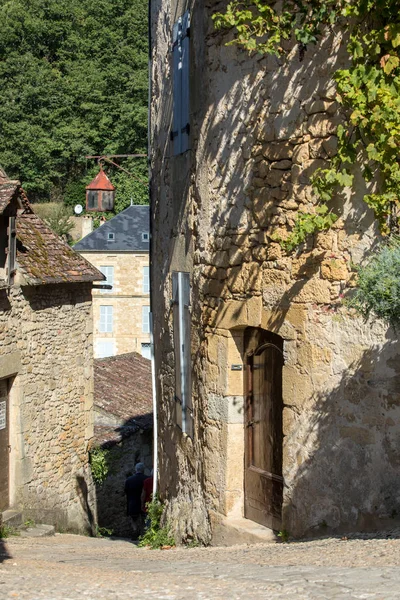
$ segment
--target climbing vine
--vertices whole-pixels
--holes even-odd
[[[397,0],[313,0],[306,2],[299,0],[284,0],[276,5],[263,0],[236,0],[229,3],[224,13],[216,13],[213,18],[217,28],[233,28],[236,37],[228,44],[236,44],[248,51],[279,55],[284,54],[285,40],[295,39],[299,46],[300,59],[304,58],[307,46],[317,42],[327,27],[338,25],[348,38],[347,49],[350,59],[349,68],[336,71],[333,76],[337,86],[337,100],[342,106],[347,122],[337,128],[338,150],[327,168],[318,170],[312,178],[312,185],[319,202],[315,214],[299,212],[292,231],[283,244],[288,252],[302,242],[309,233],[329,228],[339,216],[328,209],[328,203],[339,189],[346,187],[355,188],[352,165],[357,162],[362,165],[362,175],[370,192],[364,196],[365,203],[373,209],[382,233],[387,234],[399,231],[400,213],[400,14]]]

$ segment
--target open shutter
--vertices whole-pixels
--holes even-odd
[[[173,28],[173,45],[172,49],[173,55],[173,125],[171,133],[171,138],[173,150],[173,154],[176,155],[181,153],[181,141],[182,137],[181,128],[181,118],[182,86],[182,18],[180,18]]]
[[[9,217],[8,234],[8,256],[7,260],[8,266],[8,271],[7,276],[8,280],[8,284],[11,285],[13,276],[15,271],[16,253],[16,230],[15,217]]]
[[[181,427],[183,432],[193,437],[193,411],[191,393],[191,329],[190,306],[190,286],[189,273],[178,272],[174,272],[172,277],[174,306],[173,312],[174,324],[175,370],[176,376],[176,391],[175,395],[176,411],[176,422]]]
[[[186,151],[190,148],[190,123],[189,110],[190,112],[189,99],[190,51],[190,14],[188,10],[182,17],[182,89],[181,112],[181,151],[182,153]]]
[[[172,51],[173,55],[173,124],[171,134],[171,139],[173,146],[173,154],[177,155],[182,153],[189,149],[190,120],[189,119],[189,72],[190,64],[189,59],[190,37],[190,14],[187,10],[182,17],[180,17],[173,27]]]

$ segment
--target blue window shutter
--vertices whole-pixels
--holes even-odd
[[[173,123],[171,135],[173,154],[176,155],[181,153],[182,128],[181,123],[182,101],[182,18],[180,18],[173,28],[173,46],[172,50],[173,54]]]
[[[190,99],[189,94],[190,56],[190,14],[188,10],[182,17],[182,90],[181,113],[181,152],[184,152],[190,148]]]

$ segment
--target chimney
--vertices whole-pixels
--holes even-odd
[[[92,233],[93,229],[93,220],[91,216],[89,215],[84,215],[82,218],[82,238]]]

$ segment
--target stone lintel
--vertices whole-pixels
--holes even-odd
[[[20,371],[21,367],[21,357],[20,352],[14,352],[1,356],[0,357],[0,379],[4,379],[16,375]]]

